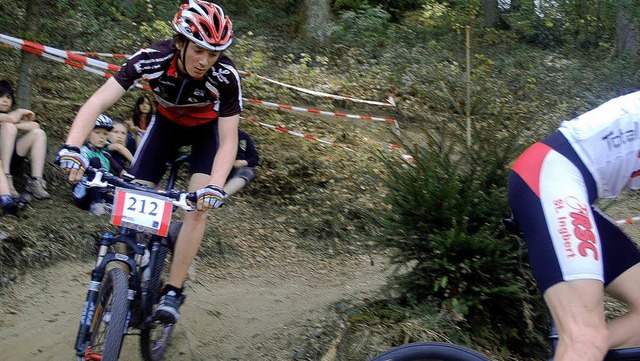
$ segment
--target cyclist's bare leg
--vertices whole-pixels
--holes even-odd
[[[2,167],[2,171],[6,174],[10,174],[10,165],[13,154],[15,147],[17,135],[18,130],[15,124],[9,123],[0,123],[0,159],[3,163]]]
[[[608,350],[608,334],[604,316],[603,295],[604,291],[602,282],[595,280],[574,280],[555,284],[545,291],[544,297],[557,327],[560,339],[554,357],[554,361],[601,361]]]
[[[169,279],[167,283],[178,288],[182,287],[183,282],[188,273],[189,268],[197,253],[204,235],[206,225],[207,211],[196,211],[186,213],[183,222],[183,224],[177,238],[173,255]],[[206,186],[210,178],[207,174],[196,173],[192,175],[189,186],[191,192]]]
[[[610,348],[640,347],[640,282],[640,264],[636,264],[616,278],[606,289],[606,292],[615,298],[627,304],[629,310],[628,313],[609,322],[609,332]]]
[[[30,131],[16,141],[16,150],[17,154],[23,157],[29,155],[31,166],[31,177],[41,178],[43,176],[46,152],[47,149],[46,144],[46,134],[43,129],[38,128]]]

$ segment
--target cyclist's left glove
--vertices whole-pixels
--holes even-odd
[[[198,200],[201,200],[215,208],[221,207],[224,203],[224,199],[226,198],[226,194],[223,189],[217,186],[213,185],[208,185],[207,187],[197,190],[196,193]]]

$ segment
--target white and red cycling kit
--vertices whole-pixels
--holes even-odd
[[[199,79],[179,74],[178,69],[179,53],[173,40],[166,40],[142,49],[132,55],[113,78],[127,91],[140,79],[147,80],[153,92],[156,105],[156,113],[137,151],[130,171],[136,178],[157,183],[164,173],[166,164],[181,146],[191,145],[190,172],[210,174],[218,143],[217,122],[219,117],[227,117],[239,114],[242,110],[242,98],[239,75],[232,61],[223,54],[205,75]]]
[[[516,161],[509,178],[509,201],[514,217],[525,237],[534,274],[542,292],[557,282],[581,279],[595,279],[603,281],[605,286],[626,270],[640,261],[640,253],[632,240],[617,227],[610,218],[593,206],[597,199],[617,197],[624,188],[640,189],[640,92],[634,92],[611,100],[569,121],[564,121],[556,132],[527,149]]]

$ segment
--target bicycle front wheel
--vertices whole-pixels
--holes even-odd
[[[128,292],[128,286],[127,273],[123,270],[119,268],[114,268],[109,271],[103,282],[99,292],[97,304],[92,323],[92,332],[90,342],[86,351],[85,359],[100,359],[103,361],[117,361],[119,357],[125,331],[125,327],[129,303],[127,296]]]
[[[379,355],[369,361],[490,361],[490,359],[479,353],[465,347],[453,344],[437,342],[420,342],[407,344],[394,348]]]

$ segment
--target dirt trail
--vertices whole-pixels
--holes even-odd
[[[166,360],[300,360],[315,359],[305,354],[310,340],[322,338],[329,342],[338,335],[323,333],[322,325],[338,319],[331,306],[340,299],[357,301],[363,297],[373,295],[385,282],[385,258],[372,260],[369,256],[353,256],[336,260],[319,262],[309,258],[292,258],[275,263],[231,266],[221,270],[198,270],[196,279],[187,290],[188,298],[182,309],[182,315]],[[23,281],[0,297],[0,356],[6,361],[74,360],[73,345],[92,263],[62,263],[50,268],[27,275]],[[138,336],[126,336],[121,361],[140,360],[137,344]]]

